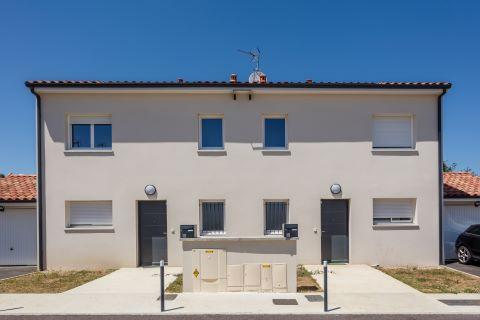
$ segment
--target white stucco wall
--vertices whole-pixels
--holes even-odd
[[[180,224],[199,224],[199,199],[225,199],[225,228],[228,236],[263,236],[263,199],[289,199],[290,222],[299,224],[300,238],[297,243],[298,263],[319,264],[321,259],[320,232],[315,233],[314,228],[320,229],[320,200],[332,198],[329,188],[332,183],[340,183],[344,193],[339,197],[350,200],[350,263],[397,265],[438,265],[438,233],[437,94],[255,94],[251,102],[243,94],[235,102],[230,94],[118,93],[41,93],[45,135],[45,164],[46,263],[48,268],[88,268],[136,266],[138,262],[137,241],[137,200],[148,200],[143,190],[146,184],[154,184],[159,192],[152,198],[167,200],[169,264],[173,266],[182,264],[182,248],[178,232]],[[66,142],[66,115],[71,114],[112,114],[113,155],[64,154]],[[372,153],[372,114],[414,114],[415,153]],[[113,233],[65,233],[65,202],[69,200],[113,200]],[[375,229],[372,225],[372,198],[417,198],[417,228]],[[198,114],[224,114],[226,155],[198,155]],[[290,155],[266,155],[261,152],[262,128],[262,114],[286,113]]]

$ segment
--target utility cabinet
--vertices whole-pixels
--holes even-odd
[[[244,264],[244,291],[251,291],[256,292],[260,291],[261,287],[261,273],[260,264],[258,263],[246,263],[248,264]]]
[[[219,249],[192,249],[192,275],[193,292],[219,292],[226,291],[226,254],[225,250]]]
[[[287,265],[283,263],[274,263],[276,264],[272,264],[272,276],[273,288],[273,292],[287,292]]]
[[[228,265],[227,268],[227,291],[232,292],[240,292],[244,290],[244,266],[242,265]]]

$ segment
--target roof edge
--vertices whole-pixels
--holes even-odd
[[[362,89],[443,89],[447,90],[451,88],[452,84],[448,82],[310,82],[277,82],[257,83],[239,82],[235,83],[212,81],[176,82],[124,81],[80,81],[58,80],[46,81],[48,80],[30,80],[25,82],[25,86],[32,89],[37,87],[52,88],[197,88],[293,88],[329,88]]]

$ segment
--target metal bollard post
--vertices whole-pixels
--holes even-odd
[[[324,288],[324,312],[327,312],[328,310],[328,268],[327,261],[324,261],[323,264],[324,282],[323,286]]]
[[[164,282],[164,260],[161,260],[160,263],[160,294],[161,310],[162,312],[165,311],[165,301]]]

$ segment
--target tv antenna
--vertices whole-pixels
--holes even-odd
[[[260,69],[260,57],[261,53],[259,48],[258,47],[253,50],[249,51],[238,49],[239,52],[250,56],[251,57],[251,61],[254,65],[254,71],[259,71]]]
[[[257,46],[256,48],[250,51],[249,51],[238,49],[239,52],[249,56],[251,57],[251,62],[253,63],[254,67],[253,71],[250,75],[249,78],[249,82],[251,83],[255,82],[259,82],[260,76],[265,74],[264,73],[260,71],[260,62],[261,52],[260,50]]]

